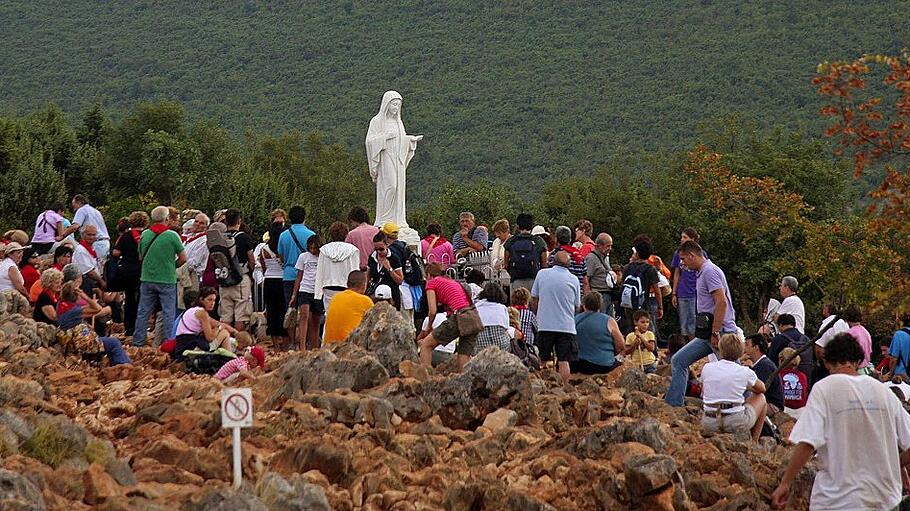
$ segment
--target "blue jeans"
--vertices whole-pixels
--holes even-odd
[[[112,366],[123,364],[130,364],[131,360],[118,339],[111,337],[99,337],[102,343],[110,364]]]
[[[655,298],[650,298],[649,301],[648,309],[650,317],[650,321],[649,330],[653,332],[655,336],[655,341],[660,341],[660,335],[658,325],[658,304],[657,300],[661,300],[660,296]]]
[[[677,298],[677,305],[681,334],[685,336],[693,336],[695,331],[695,298]]]
[[[133,339],[133,345],[139,347],[144,346],[147,335],[147,319],[154,309],[156,304],[160,304],[163,317],[163,324],[168,330],[164,338],[169,339],[173,338],[176,312],[176,298],[177,288],[176,284],[165,284],[142,282],[140,286],[140,295]]]
[[[695,338],[683,347],[673,355],[670,362],[672,371],[671,376],[671,380],[665,396],[665,401],[668,405],[679,407],[684,405],[684,399],[688,383],[689,367],[695,362],[708,355],[713,352],[710,341],[705,339]]]
[[[601,312],[615,318],[614,308],[610,291],[599,291],[602,297],[603,303],[600,312]]]

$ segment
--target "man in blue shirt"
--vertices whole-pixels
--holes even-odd
[[[768,342],[762,334],[756,334],[748,337],[745,342],[745,353],[752,362],[752,369],[756,375],[762,382],[766,382],[770,375],[777,370],[777,364],[767,356],[769,348]],[[765,394],[768,404],[774,407],[769,410],[769,415],[784,410],[784,402],[783,393],[779,377],[775,377],[767,387]]]
[[[288,213],[292,225],[280,235],[278,246],[278,252],[283,262],[283,281],[285,302],[289,302],[296,291],[294,287],[297,271],[295,266],[301,253],[306,252],[307,240],[315,233],[304,224],[306,212],[303,206],[293,206]]]
[[[907,366],[910,361],[910,314],[903,314],[901,317],[902,328],[894,333],[890,345],[888,354],[891,358],[889,369],[883,376],[883,381],[900,375],[908,377]]]
[[[531,307],[538,315],[538,331],[536,343],[540,349],[540,356],[543,361],[551,360],[555,348],[558,372],[566,383],[570,374],[570,362],[578,359],[578,347],[576,339],[575,315],[581,304],[579,279],[569,272],[570,255],[564,251],[558,253],[554,259],[554,266],[539,271],[532,287]]]

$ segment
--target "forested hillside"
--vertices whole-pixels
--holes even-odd
[[[820,103],[808,81],[818,61],[876,51],[893,52],[910,45],[910,26],[905,19],[910,2],[856,2],[845,0],[802,2],[797,10],[791,2],[700,1],[626,2],[468,2],[464,1],[230,2],[141,1],[60,3],[8,0],[0,4],[2,86],[0,90],[0,114],[23,114],[54,101],[75,121],[97,101],[117,120],[141,100],[173,99],[182,103],[190,114],[214,119],[238,134],[248,127],[257,132],[318,131],[360,153],[366,127],[386,89],[398,89],[405,97],[404,119],[409,131],[427,135],[412,166],[412,192],[428,197],[430,178],[489,176],[500,181],[519,175],[534,184],[549,175],[588,173],[622,151],[683,150],[693,139],[695,128],[704,120],[737,112],[762,123],[821,131],[816,112]]]

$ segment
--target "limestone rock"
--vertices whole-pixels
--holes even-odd
[[[516,356],[496,348],[487,348],[476,355],[466,364],[463,373],[441,380],[428,381],[424,387],[423,397],[433,411],[438,414],[447,427],[459,429],[474,429],[482,423],[487,414],[501,408],[506,407],[516,412],[521,420],[529,420],[534,414],[534,399],[529,382],[529,371]]]
[[[116,482],[122,486],[131,486],[137,484],[137,479],[128,462],[125,459],[111,458],[105,466],[105,470]]]
[[[578,455],[589,458],[595,458],[602,457],[609,452],[611,446],[618,443],[627,442],[637,442],[645,445],[660,453],[664,451],[666,444],[660,432],[659,423],[653,418],[633,422],[627,421],[614,421],[592,431],[583,437],[572,450]]]
[[[121,493],[119,486],[111,476],[107,474],[102,466],[96,463],[92,463],[83,475],[83,481],[85,488],[85,502],[92,505],[101,503]]]
[[[367,355],[356,358],[340,358],[331,352],[321,350],[294,354],[283,362],[279,369],[273,373],[271,384],[273,389],[269,403],[274,406],[288,399],[298,399],[308,391],[330,391],[347,388],[356,392],[378,386],[389,379],[389,373],[374,356]]]
[[[0,509],[14,511],[46,511],[45,501],[39,488],[25,476],[4,469],[0,469]]]
[[[352,453],[347,445],[342,445],[328,437],[321,438],[308,438],[297,444],[286,448],[278,452],[273,460],[272,465],[276,470],[286,473],[302,473],[312,470],[318,470],[334,483],[342,482],[351,477]]]
[[[257,493],[270,511],[332,511],[324,491],[320,486],[307,482],[300,474],[295,474],[292,478],[293,484],[278,474],[269,472],[259,482],[257,486]]]
[[[40,383],[36,381],[19,378],[15,376],[4,376],[0,378],[0,405],[7,405],[16,406],[22,403],[31,403],[45,399],[46,394]]]
[[[0,293],[0,319],[6,319],[7,315],[19,314],[21,315],[29,313],[30,307],[27,299],[18,292],[11,289],[1,292]]]
[[[211,488],[199,498],[194,500],[186,506],[187,511],[269,511],[263,502],[253,495],[232,489],[218,488]]]
[[[348,337],[348,342],[364,349],[375,356],[386,369],[391,376],[399,376],[399,364],[407,359],[413,362],[418,362],[418,353],[415,341],[415,328],[413,323],[408,321],[396,310],[388,304],[380,303],[371,308],[364,316],[360,324]]]
[[[307,394],[301,397],[301,401],[311,404],[318,409],[322,410],[328,419],[336,422],[340,422],[350,426],[357,424],[367,424],[379,428],[391,428],[391,421],[394,409],[391,403],[387,400],[344,391],[324,394]]]
[[[518,420],[518,416],[517,413],[509,409],[501,408],[485,417],[483,424],[484,427],[495,433],[504,429],[510,428],[516,425]]]
[[[228,479],[230,470],[230,461],[225,453],[191,447],[182,441],[171,435],[167,435],[151,442],[136,454],[136,458],[151,458],[163,464],[178,467],[206,479]]]
[[[2,409],[0,412],[0,425],[5,426],[21,440],[28,440],[33,435],[33,427],[19,415],[12,411],[7,409]]]
[[[633,498],[640,497],[655,491],[671,483],[677,471],[677,466],[675,461],[672,457],[664,455],[655,455],[651,456],[636,456],[625,462],[624,471],[627,489]]]

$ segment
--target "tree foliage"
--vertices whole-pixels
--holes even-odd
[[[835,155],[851,158],[856,178],[862,177],[878,167],[883,167],[883,173],[870,194],[872,202],[863,218],[852,223],[833,226],[842,234],[851,236],[849,243],[837,250],[833,247],[829,257],[838,262],[859,259],[855,264],[868,272],[861,279],[870,289],[863,297],[873,310],[910,311],[910,191],[910,55],[906,51],[897,55],[866,55],[852,61],[822,62],[813,81],[820,95],[828,101],[820,110],[821,117],[830,119],[831,123],[825,134],[836,141]],[[844,271],[844,278],[856,277],[858,272]],[[866,253],[855,254],[859,249]]]
[[[315,225],[326,226],[334,219],[343,218],[354,204],[371,205],[372,195],[363,162],[338,144],[326,144],[319,134],[294,132],[285,135],[257,137],[250,133],[243,142],[213,121],[203,120],[189,126],[182,106],[173,102],[139,103],[132,113],[119,122],[112,122],[97,104],[87,111],[80,125],[70,126],[53,104],[24,118],[0,117],[0,176],[5,184],[0,194],[1,227],[31,228],[35,217],[53,201],[61,201],[77,193],[87,194],[92,202],[107,209],[109,223],[137,208],[142,209],[158,204],[197,208],[210,212],[227,207],[240,207],[249,224],[262,229],[272,209],[297,204],[306,206]]]
[[[507,184],[514,179],[529,184],[519,192],[531,199],[553,175],[586,176],[623,150],[688,151],[698,139],[696,128],[701,121],[737,112],[757,119],[761,130],[779,124],[790,130],[820,131],[823,122],[814,115],[821,102],[806,83],[815,64],[826,57],[860,51],[896,52],[910,40],[910,28],[903,10],[889,2],[803,1],[797,10],[788,2],[703,1],[621,2],[475,2],[467,0],[339,2],[220,2],[216,9],[203,2],[84,2],[69,4],[8,0],[0,4],[2,87],[0,91],[0,112],[21,115],[54,101],[74,119],[99,102],[119,121],[140,101],[178,100],[195,118],[213,119],[232,132],[281,133],[294,129],[322,132],[328,142],[339,142],[355,154],[363,153],[363,136],[385,90],[396,89],[403,93],[405,124],[415,133],[427,134],[414,159],[414,197],[427,200],[445,177],[466,182],[483,176]],[[146,126],[173,134],[164,126]]]

